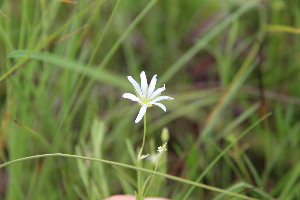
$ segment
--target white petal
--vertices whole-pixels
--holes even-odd
[[[134,87],[136,91],[139,95],[140,96],[142,97],[142,93],[141,89],[139,85],[131,76],[127,76],[128,79]]]
[[[161,149],[164,149],[160,146],[159,146],[157,151],[160,152],[164,151]]]
[[[150,99],[154,98],[155,97],[165,90],[166,89],[165,86],[165,84],[163,87],[159,88],[151,94]]]
[[[158,75],[154,75],[149,85],[148,91],[147,94],[148,99],[149,98],[153,92],[154,91],[157,80],[156,77]]]
[[[167,143],[166,142],[163,146],[159,146],[157,151],[160,153],[164,151],[167,151],[166,146]]]
[[[138,97],[130,93],[125,93],[121,96],[124,98],[131,99],[129,100],[136,101],[140,101]]]
[[[148,153],[147,155],[143,155],[138,158],[140,160],[147,158],[149,155]]]
[[[167,96],[160,96],[154,99],[149,103],[152,103],[157,102],[163,100],[173,100],[174,98]]]
[[[137,117],[136,118],[135,123],[137,123],[142,119],[146,112],[147,106],[145,105],[143,105],[140,110]]]
[[[147,97],[147,90],[148,88],[147,79],[144,71],[142,71],[140,75],[141,83],[141,88],[143,95],[142,97],[145,98]]]
[[[163,104],[159,103],[151,103],[158,106],[164,110],[166,113],[166,108]]]

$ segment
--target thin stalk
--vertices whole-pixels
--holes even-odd
[[[138,187],[137,196],[137,200],[143,200],[143,191],[141,171],[137,171],[137,183]],[[144,119],[144,131],[142,145],[138,155],[138,167],[142,167],[142,160],[141,158],[145,142],[146,134],[146,114],[145,112]]]
[[[146,127],[147,129],[146,124],[146,114],[145,112],[144,119],[144,131],[142,144],[141,148],[139,152],[139,158],[142,154],[145,142],[146,134]]]
[[[258,200],[256,198],[252,198],[242,194],[240,194],[215,187],[200,183],[199,183],[186,179],[163,173],[159,172],[155,172],[155,171],[126,164],[113,161],[88,157],[76,155],[58,153],[55,153],[51,154],[45,154],[26,157],[21,158],[17,159],[1,164],[0,163],[0,168],[2,168],[10,165],[16,163],[28,160],[51,157],[63,157],[79,159],[83,160],[87,160],[95,162],[99,162],[116,166],[122,167],[139,171],[144,172],[150,174],[157,175],[169,179],[183,183],[206,189],[212,191],[226,194],[233,197],[237,197],[241,199],[256,200]]]

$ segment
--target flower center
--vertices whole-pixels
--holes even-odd
[[[136,92],[136,96],[139,98],[140,102],[139,103],[141,106],[146,105],[147,107],[151,107],[153,105],[149,102],[151,102],[151,99],[141,97],[138,93],[139,92],[134,91]]]
[[[150,107],[153,105],[149,102],[152,100],[146,99],[140,98],[142,99],[140,99],[143,104],[146,105],[148,106],[146,107]]]
[[[146,98],[143,98],[139,96],[138,97],[140,101],[139,103],[141,106],[146,105],[147,107],[151,107],[153,105],[149,102],[151,102],[151,100]]]

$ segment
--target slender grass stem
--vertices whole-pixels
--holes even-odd
[[[13,160],[2,164],[0,164],[0,168],[2,168],[10,165],[16,163],[28,160],[50,157],[63,157],[79,159],[83,160],[87,160],[95,162],[99,162],[116,166],[122,167],[139,171],[163,177],[176,181],[187,184],[206,189],[212,191],[221,193],[226,194],[230,196],[237,197],[241,199],[253,200],[257,200],[256,198],[252,198],[242,194],[240,194],[222,189],[204,184],[195,182],[190,180],[178,177],[163,173],[159,172],[155,172],[155,171],[126,164],[113,161],[88,157],[76,155],[58,153],[54,153],[52,154],[46,154],[31,156]]]

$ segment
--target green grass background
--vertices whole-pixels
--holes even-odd
[[[136,153],[142,139],[142,123],[133,124],[140,106],[121,97],[124,92],[134,92],[127,78],[128,74],[139,80],[139,73],[144,70],[149,78],[158,73],[158,88],[165,84],[167,88],[164,94],[174,97],[175,101],[166,101],[167,113],[156,107],[150,108],[147,113],[148,125],[146,147],[147,152],[153,152],[167,139],[161,137],[163,128],[169,132],[168,151],[159,167],[158,171],[243,194],[258,199],[300,199],[300,114],[299,110],[300,100],[300,2],[296,0],[250,0],[207,1],[203,0],[76,0],[72,1],[48,0],[1,0],[0,5],[0,126],[0,163],[32,155],[48,153],[68,153],[106,159],[134,165]],[[0,169],[0,199],[14,200],[57,199],[101,199],[117,193],[134,194],[137,179],[133,170],[80,160],[65,158],[43,158],[17,163]],[[165,197],[177,200],[190,199],[236,199],[227,195],[197,188],[157,176],[147,195]],[[246,129],[267,113],[273,114],[250,131]],[[237,142],[231,143],[245,131],[247,135]],[[145,168],[154,169],[150,162],[145,161]],[[229,150],[225,148],[230,144],[234,144]]]

